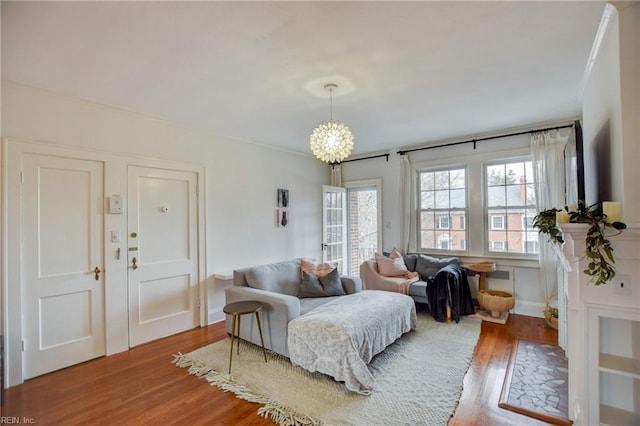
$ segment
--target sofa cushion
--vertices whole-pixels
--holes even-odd
[[[336,262],[322,263],[318,264],[312,261],[301,259],[301,267],[302,271],[307,273],[312,274],[320,278],[326,275],[338,267],[338,263]]]
[[[302,282],[300,286],[299,298],[310,298],[336,296],[346,295],[342,285],[338,270],[334,269],[323,277],[319,278],[312,274],[310,274],[305,271],[302,272],[303,276]]]
[[[421,297],[426,298],[427,296],[426,290],[427,286],[427,282],[419,280],[412,283],[409,288],[408,294],[411,296]]]
[[[420,255],[418,254],[407,254],[402,256],[406,266],[409,271],[415,271],[416,269],[417,260]]]
[[[246,280],[249,287],[294,296],[298,296],[301,281],[300,277],[301,275],[300,260],[292,260],[252,267],[245,274]]]
[[[328,297],[306,298],[300,299],[300,315],[303,315],[327,303],[340,298],[340,296],[332,296]]]
[[[379,274],[388,277],[404,276],[408,271],[401,254],[396,257],[392,257],[394,253],[392,252],[389,258],[378,253],[374,254]]]
[[[428,277],[435,276],[438,271],[443,267],[448,265],[453,264],[459,265],[459,258],[455,257],[443,258],[436,258],[426,255],[421,254],[418,258],[416,263],[416,267],[415,271],[420,275],[421,279],[426,281]]]

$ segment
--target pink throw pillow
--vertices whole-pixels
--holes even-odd
[[[405,276],[409,272],[406,266],[402,257],[398,252],[397,257],[387,257],[378,253],[375,253],[375,258],[380,275],[391,277]],[[394,256],[394,253],[392,252],[391,256]]]
[[[301,271],[310,274],[314,275],[319,278],[324,277],[338,267],[338,263],[336,262],[316,264],[317,263],[303,259],[301,261]]]

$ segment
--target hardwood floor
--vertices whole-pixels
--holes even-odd
[[[226,337],[222,322],[208,327],[196,329],[140,346],[123,353],[101,358],[29,380],[23,384],[3,391],[2,417],[17,417],[25,424],[30,418],[33,423],[45,425],[67,425],[84,424],[99,425],[148,424],[269,425],[274,423],[257,415],[258,405],[238,399],[231,393],[223,392],[170,363],[173,354],[179,352],[186,353],[212,342]],[[557,342],[557,332],[546,326],[543,319],[515,315],[511,315],[506,325],[484,322],[473,362],[464,380],[464,390],[457,410],[449,422],[449,426],[486,425],[541,425],[545,423],[499,408],[498,403],[508,359],[517,337],[548,343]]]

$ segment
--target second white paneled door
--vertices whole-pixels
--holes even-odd
[[[198,325],[198,258],[197,225],[198,216],[197,174],[192,172],[135,166],[129,166],[128,177],[128,255],[129,317],[130,347],[193,328]]]
[[[347,252],[347,232],[346,211],[347,207],[346,198],[346,188],[338,187],[323,185],[323,262],[337,262],[341,273],[346,270],[345,259]]]

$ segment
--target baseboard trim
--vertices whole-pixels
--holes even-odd
[[[222,307],[218,308],[208,310],[208,323],[209,325],[220,322],[225,320],[225,315],[222,309]]]
[[[545,303],[520,301],[516,300],[516,303],[514,309],[514,313],[516,314],[529,316],[541,318],[544,318]]]

